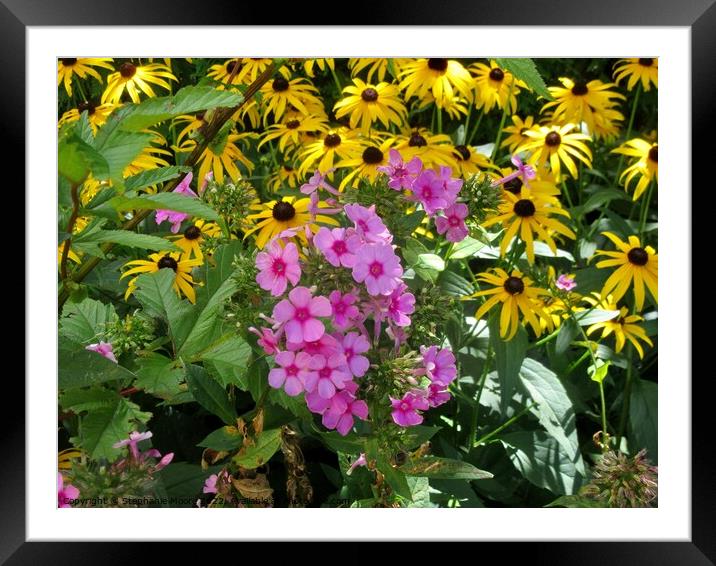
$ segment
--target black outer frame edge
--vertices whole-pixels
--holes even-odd
[[[692,115],[699,118],[693,121],[693,164],[711,161],[713,144],[699,143],[701,135],[713,138],[715,109],[711,101],[716,91],[716,8],[713,0],[686,0],[676,3],[666,0],[602,0],[598,11],[583,8],[590,5],[567,0],[525,2],[518,0],[485,3],[452,1],[439,7],[424,0],[409,2],[403,0],[370,7],[371,21],[354,20],[361,24],[420,25],[430,21],[430,25],[579,25],[692,26]],[[23,85],[18,89],[4,89],[4,104],[0,107],[4,132],[11,142],[5,146],[6,172],[15,177],[7,186],[25,187],[25,169],[11,164],[24,163],[25,139],[25,25],[253,25],[265,12],[260,8],[219,0],[178,6],[178,1],[154,0],[150,6],[143,0],[101,3],[97,0],[65,0],[53,2],[34,0],[4,0],[0,5],[0,62],[6,85]],[[711,477],[716,461],[714,457],[708,373],[692,381],[693,395],[692,542],[676,543],[575,542],[510,543],[510,557],[523,557],[537,563],[575,563],[603,566],[605,562],[658,565],[716,565],[716,486]],[[25,479],[24,402],[13,420],[7,420],[0,429],[0,442],[7,457],[0,483],[0,564],[92,564],[101,561],[109,566],[143,558],[142,562],[167,558],[159,545],[143,543],[25,543]],[[6,379],[3,390],[3,398],[25,399],[24,382]],[[343,544],[340,555],[369,558],[369,542]],[[713,184],[704,167],[692,171],[692,184],[712,188]],[[299,23],[278,14],[272,24]],[[618,12],[620,21],[609,20]],[[227,19],[235,10],[241,13]],[[217,12],[223,21],[215,21]],[[691,376],[673,376],[679,380]],[[26,209],[21,198],[20,209]]]

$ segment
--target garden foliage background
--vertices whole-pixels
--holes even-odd
[[[507,59],[126,60],[106,58],[58,60],[59,469],[58,502],[61,506],[582,506],[644,506],[656,504],[657,424],[657,59]],[[290,289],[303,288],[332,304],[316,306],[324,337],[299,336],[306,364],[275,357],[284,349],[281,300],[296,303]],[[365,259],[358,248],[383,249],[386,267],[395,257],[400,266],[377,293],[353,262]],[[331,241],[345,238],[351,262],[330,256]],[[366,341],[356,366],[346,350]],[[328,389],[313,383],[327,366]],[[383,226],[361,232],[360,218]],[[289,270],[276,275],[276,260]]]

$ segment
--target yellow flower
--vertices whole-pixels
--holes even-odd
[[[275,192],[285,187],[292,188],[292,189],[297,188],[301,180],[297,170],[291,165],[284,163],[276,170],[271,173],[267,181],[267,184],[270,189]]]
[[[350,114],[349,124],[351,128],[356,128],[360,122],[362,133],[367,134],[374,122],[380,121],[387,130],[391,123],[400,127],[407,118],[407,111],[399,96],[399,90],[397,86],[382,82],[375,85],[363,82],[360,78],[353,78],[354,85],[347,86],[343,90],[343,94],[348,94],[334,105],[337,120]]]
[[[576,239],[574,232],[552,216],[559,215],[569,218],[569,212],[561,208],[551,205],[532,193],[529,187],[525,185],[518,196],[508,191],[503,192],[504,200],[498,206],[498,213],[484,222],[481,226],[485,228],[501,222],[505,229],[500,245],[501,255],[505,255],[507,248],[514,237],[518,237],[526,244],[526,254],[530,264],[534,263],[534,239],[536,234],[538,239],[545,242],[555,255],[557,249],[554,241],[549,232],[553,231],[570,238]]]
[[[637,311],[642,311],[645,297],[645,284],[654,299],[658,304],[658,256],[655,250],[650,246],[643,247],[638,237],[633,235],[628,237],[628,243],[624,242],[617,236],[610,232],[603,232],[617,247],[617,251],[608,251],[598,250],[594,255],[611,257],[596,264],[597,268],[619,267],[609,277],[602,288],[601,295],[605,297],[612,293],[615,302],[619,301],[626,293],[633,281],[633,289]]]
[[[557,207],[561,206],[558,196],[562,193],[555,183],[554,176],[549,172],[543,169],[537,172],[536,177],[528,181],[530,192],[534,197],[546,203]],[[521,177],[517,177],[500,185],[503,191],[511,193],[520,199],[523,184]],[[507,167],[501,168],[494,172],[489,173],[490,177],[496,180],[506,177],[517,170]]]
[[[314,78],[315,74],[314,71],[314,67],[318,67],[322,73],[327,69],[334,70],[335,66],[334,59],[330,58],[318,58],[316,59],[305,59],[303,63],[303,68],[309,78]]]
[[[402,68],[411,59],[363,58],[350,58],[348,61],[348,66],[351,71],[351,76],[356,78],[363,70],[368,69],[366,80],[370,83],[374,75],[376,75],[378,82],[384,81],[391,62],[395,73],[399,75]]]
[[[535,124],[533,116],[527,116],[524,121],[517,115],[513,115],[512,118],[513,125],[505,127],[502,131],[510,135],[502,141],[500,147],[508,147],[509,153],[514,153],[516,148],[520,145],[529,141],[530,138],[526,135],[526,132],[534,128]]]
[[[303,228],[307,225],[311,231],[315,233],[320,229],[317,223],[332,225],[339,225],[337,221],[329,216],[317,214],[313,220],[309,210],[310,198],[285,197],[280,200],[274,200],[267,203],[253,204],[250,208],[259,212],[247,216],[247,220],[255,222],[254,227],[245,232],[244,238],[258,231],[256,238],[256,245],[260,250],[273,238],[289,228]],[[306,243],[306,236],[303,230],[298,230],[297,235],[300,240]],[[329,205],[320,200],[317,208],[325,208]]]
[[[617,61],[614,71],[614,79],[617,84],[623,79],[628,78],[626,87],[630,92],[640,80],[644,91],[649,91],[652,84],[658,89],[658,58],[628,58]]]
[[[72,88],[71,84],[74,74],[83,80],[88,75],[93,77],[101,83],[102,79],[98,72],[92,67],[99,67],[113,71],[114,69],[111,64],[113,58],[58,58],[58,75],[57,84],[58,86],[63,83],[68,96],[72,96]]]
[[[299,174],[304,175],[310,170],[315,169],[324,174],[333,167],[337,160],[353,159],[359,156],[362,150],[361,144],[357,137],[357,132],[343,128],[327,131],[322,138],[307,144],[300,155],[302,162],[299,169]]]
[[[77,108],[71,109],[64,113],[58,122],[58,128],[67,123],[77,122],[84,111],[88,111],[88,120],[93,133],[96,134],[99,127],[105,124],[110,114],[120,106],[111,103],[96,105],[94,103],[85,101],[78,104]]]
[[[377,140],[373,143],[365,140],[361,142],[364,148],[360,157],[344,160],[339,163],[338,167],[351,169],[350,173],[343,179],[339,187],[341,192],[348,183],[353,187],[357,186],[360,179],[365,179],[372,183],[375,181],[378,174],[377,168],[388,164],[389,151],[393,142],[390,138],[383,141]]]
[[[639,138],[635,138],[626,142],[611,152],[637,158],[631,165],[624,170],[620,176],[620,181],[626,176],[625,186],[625,190],[629,191],[629,186],[635,178],[639,179],[636,185],[633,197],[634,201],[638,200],[647,188],[652,180],[658,181],[658,143],[650,143],[645,140]]]
[[[267,82],[260,90],[264,107],[264,125],[268,122],[268,114],[273,114],[274,122],[278,122],[290,106],[306,115],[311,114],[306,105],[311,103],[316,104],[321,104],[318,98],[318,90],[305,79],[299,78],[289,80],[282,76],[278,76],[272,81]]]
[[[573,177],[577,179],[578,173],[574,158],[583,162],[587,167],[591,167],[592,152],[583,140],[590,140],[589,136],[572,131],[576,129],[576,124],[567,124],[562,126],[539,127],[525,132],[529,140],[519,145],[515,151],[520,152],[531,152],[528,163],[537,164],[540,169],[548,163],[552,172],[556,177],[560,177],[562,163]]]
[[[202,219],[198,219],[188,226],[181,235],[172,236],[171,239],[176,240],[175,244],[181,248],[184,252],[184,258],[190,258],[193,254],[196,259],[203,259],[204,256],[200,245],[205,242],[205,236],[211,238],[215,238],[221,235],[222,231],[218,224],[211,222],[207,222]]]
[[[285,151],[287,147],[295,147],[301,145],[302,141],[302,135],[308,132],[327,132],[329,128],[327,121],[315,116],[297,114],[290,117],[290,119],[285,119],[280,123],[274,124],[268,127],[264,132],[263,139],[259,144],[259,148],[266,143],[275,139],[279,139],[278,146],[281,152]]]
[[[418,59],[404,64],[399,74],[401,90],[405,90],[405,100],[415,96],[422,101],[429,93],[433,96],[437,107],[441,108],[449,101],[457,96],[473,101],[473,79],[469,72],[458,61],[439,58],[431,58],[429,59]]]
[[[593,324],[587,330],[585,334],[589,335],[601,329],[601,340],[613,333],[615,338],[615,353],[621,352],[628,339],[633,345],[642,360],[644,356],[644,352],[639,340],[653,347],[653,344],[642,327],[636,324],[644,320],[640,315],[628,315],[628,308],[624,306],[619,309],[612,295],[607,295],[605,300],[599,293],[592,293],[593,296],[585,296],[584,300],[593,306],[606,310],[619,310],[619,314],[616,318],[606,321]]]
[[[127,62],[120,65],[119,70],[108,77],[107,86],[101,97],[101,102],[119,103],[126,89],[131,99],[135,104],[140,102],[139,90],[151,98],[156,96],[151,84],[159,86],[167,90],[171,90],[171,84],[163,79],[178,81],[168,67],[162,64],[150,64],[139,66]]]
[[[395,144],[395,149],[400,152],[405,162],[409,161],[416,156],[420,158],[426,168],[434,168],[442,166],[457,167],[457,159],[454,153],[454,149],[450,137],[444,134],[433,134],[423,128],[413,130],[409,135],[399,135],[394,138]]]
[[[232,181],[236,181],[241,178],[241,174],[236,164],[237,160],[243,164],[249,173],[253,171],[254,165],[244,154],[237,144],[254,138],[258,135],[249,131],[242,133],[228,133],[224,135],[218,135],[203,151],[199,159],[200,164],[198,178],[203,180],[209,171],[213,172],[214,179],[220,184],[224,182],[225,172],[229,174]],[[192,152],[196,146],[196,140],[186,139],[181,146],[173,148],[179,152]]]
[[[525,82],[515,78],[510,72],[499,67],[493,60],[489,66],[482,63],[475,63],[469,67],[475,77],[474,81],[476,94],[475,101],[477,108],[482,108],[485,113],[489,112],[493,107],[503,108],[508,107],[508,112],[515,113],[517,106],[517,96],[520,92],[520,88],[526,88]]]
[[[491,162],[489,158],[482,154],[477,152],[476,148],[464,145],[457,145],[453,147],[453,155],[456,161],[456,166],[454,169],[460,173],[458,175],[466,179],[471,176],[489,169],[496,169],[496,166]]]
[[[470,104],[465,98],[456,97],[444,100],[442,109],[446,112],[451,119],[455,120],[459,120],[468,114],[468,109],[467,105]],[[418,110],[421,111],[431,104],[435,104],[435,100],[431,93],[428,93],[421,102]]]
[[[195,282],[191,275],[192,268],[202,265],[203,261],[199,259],[189,259],[188,257],[177,252],[169,253],[155,253],[149,255],[150,260],[135,260],[127,262],[123,267],[135,265],[121,275],[120,279],[132,275],[144,273],[155,273],[164,268],[171,268],[175,273],[173,287],[179,296],[185,295],[192,304],[196,302],[196,295],[193,286]],[[125,300],[136,290],[137,275],[130,280],[124,296]]]
[[[495,268],[493,273],[485,272],[478,274],[477,279],[493,286],[493,288],[476,292],[473,297],[491,295],[476,312],[475,318],[480,319],[495,305],[502,303],[500,318],[500,336],[504,339],[509,341],[513,338],[519,327],[519,315],[521,311],[524,320],[528,322],[537,336],[541,335],[542,329],[538,316],[546,321],[547,327],[550,331],[553,326],[550,318],[539,304],[539,297],[549,293],[546,290],[533,286],[530,278],[515,270],[510,274],[499,268]]]

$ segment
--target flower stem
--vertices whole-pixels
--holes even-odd
[[[630,343],[628,344],[626,380],[623,393],[622,410],[620,417],[616,440],[617,450],[620,447],[622,438],[625,432],[630,402],[630,396],[633,378],[633,349]]]
[[[491,156],[491,160],[494,161],[498,150],[501,139],[506,118],[509,108],[514,85],[515,81],[514,76],[511,82],[508,94],[503,111],[498,129],[494,147]]]
[[[638,234],[641,242],[643,242],[645,226],[649,211],[651,201],[655,184],[653,179],[652,179],[647,190],[646,196],[642,199],[640,215],[639,228]]]
[[[642,89],[641,81],[639,82],[637,88],[634,99],[632,105],[630,117],[625,135],[625,141],[629,141],[631,134],[635,117],[636,110]],[[624,154],[621,154],[617,169],[615,183],[618,187],[621,172],[624,160]]]
[[[468,447],[474,446],[476,438],[480,404],[479,404],[491,363],[493,352],[491,344],[489,344],[485,360],[479,380],[478,385],[477,394],[474,401],[474,406],[473,419],[471,423],[470,433]]]
[[[476,447],[487,442],[490,439],[502,431],[510,426],[519,419],[526,414],[533,408],[538,405],[537,403],[533,403],[516,414],[502,425],[486,435],[482,437],[474,443],[473,447]]]
[[[443,133],[442,124],[442,112],[440,107],[437,107],[437,128],[438,132],[442,134]]]
[[[471,133],[467,136],[465,144],[466,146],[470,146],[473,139],[477,132],[479,128],[484,115],[484,111],[482,109],[479,115],[478,119]]]
[[[339,97],[342,93],[342,86],[338,77],[335,71],[335,69],[329,67],[333,78],[335,83],[338,90]]]

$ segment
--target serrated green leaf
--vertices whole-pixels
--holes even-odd
[[[101,383],[119,380],[132,380],[137,376],[127,369],[95,352],[85,350],[83,346],[60,336],[58,346],[58,382],[60,390],[65,390],[89,386]]]
[[[248,367],[252,352],[251,347],[241,338],[233,334],[220,341],[216,346],[206,351],[202,354],[201,359],[212,363],[216,369],[224,386],[232,384],[237,386],[243,390],[248,390],[248,384],[245,377]]]
[[[147,187],[157,185],[176,178],[183,174],[191,171],[191,167],[179,166],[171,166],[148,170],[129,177],[125,178],[125,188],[127,191],[131,190],[135,191],[143,189]]]
[[[141,356],[136,359],[139,368],[136,373],[138,377],[134,384],[135,387],[164,400],[172,400],[183,391],[181,384],[185,378],[185,370],[172,360],[162,355],[153,352],[146,355]]]
[[[601,508],[608,507],[608,503],[578,495],[564,495],[566,496],[561,496],[544,507],[585,508]]]
[[[207,220],[217,220],[219,217],[217,213],[200,199],[178,193],[171,192],[146,195],[134,198],[117,198],[113,200],[116,210],[120,211],[139,210],[158,210],[163,209],[186,213],[186,214]]]
[[[188,386],[190,391],[198,403],[208,411],[217,416],[229,425],[235,425],[237,417],[236,410],[224,388],[211,378],[202,367],[194,365],[188,365],[186,369],[186,377]]]
[[[232,460],[235,464],[248,469],[253,469],[265,464],[279,450],[281,443],[281,429],[273,429],[271,430],[265,430],[256,437],[254,445],[248,446],[242,454],[235,456]]]
[[[517,79],[521,80],[531,89],[548,100],[554,100],[546,85],[533,60],[529,58],[497,58],[495,61],[497,65],[513,74]]]
[[[113,306],[87,297],[79,303],[71,302],[65,303],[60,321],[60,334],[71,340],[84,345],[97,342],[106,330],[108,324],[117,320],[117,316]]]
[[[430,456],[426,456],[401,466],[400,470],[408,476],[420,476],[439,479],[459,479],[470,480],[489,479],[493,477],[491,473],[480,469],[467,462],[453,459]]]
[[[170,241],[160,237],[132,232],[125,230],[99,230],[94,233],[77,240],[80,244],[104,243],[109,242],[130,247],[145,249],[155,251],[182,251],[177,245]]]
[[[206,436],[197,446],[208,448],[219,451],[231,451],[240,447],[243,442],[243,436],[235,426],[223,426]]]
[[[114,407],[120,398],[119,394],[114,390],[109,389],[97,386],[99,387],[75,389],[64,391],[59,398],[59,404],[65,410],[70,410],[77,414],[88,411],[95,411],[103,408]]]
[[[150,133],[130,132],[126,132],[115,130],[112,134],[107,137],[100,137],[99,132],[95,144],[96,149],[106,161],[109,171],[109,178],[116,183],[123,184],[123,173],[125,168],[141,153],[143,149],[150,146],[152,140],[155,136]]]
[[[149,315],[159,317],[168,322],[170,334],[175,343],[180,341],[181,337],[185,336],[192,321],[191,317],[193,310],[189,304],[180,300],[173,288],[175,273],[170,268],[162,268],[157,273],[143,274],[139,276],[136,283],[138,289],[133,293]]]
[[[75,185],[79,185],[91,174],[97,179],[103,180],[108,178],[110,169],[107,159],[94,148],[80,138],[78,134],[74,133],[60,140],[58,144],[58,167],[59,173]]]

